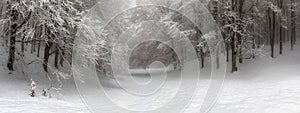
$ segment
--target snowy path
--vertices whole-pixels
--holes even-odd
[[[211,111],[211,113],[300,113],[300,59],[300,49],[298,45],[296,51],[289,51],[287,48],[284,55],[278,56],[274,59],[268,57],[268,56],[254,59],[256,60],[247,60],[240,66],[239,71],[233,74],[228,73],[226,77],[226,81],[224,85],[223,91],[216,104]],[[175,85],[170,85],[172,86],[167,88],[160,95],[152,97],[148,99],[143,99],[135,98],[125,94],[125,92],[119,89],[115,88],[108,88],[108,95],[113,98],[116,102],[121,103],[122,107],[132,109],[149,109],[158,107],[161,104],[163,104],[162,100],[164,101],[169,99],[174,93],[177,87]],[[198,104],[193,104],[189,106],[185,113],[198,113],[200,108],[200,103]],[[198,87],[203,88],[208,82],[204,79],[203,80]],[[198,102],[201,95],[201,90],[198,98],[197,96],[196,102]],[[177,84],[173,81],[170,81],[172,84]],[[126,80],[125,78],[122,79]]]

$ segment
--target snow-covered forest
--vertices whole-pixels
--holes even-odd
[[[295,0],[0,0],[0,113],[84,113],[93,112],[97,113],[152,112],[216,113],[300,113],[300,69],[300,0]]]

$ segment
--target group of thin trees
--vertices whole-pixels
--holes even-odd
[[[1,19],[0,23],[3,27],[1,37],[3,41],[3,46],[7,46],[9,55],[8,57],[7,68],[12,71],[14,70],[14,64],[16,59],[16,55],[23,55],[29,44],[31,49],[30,53],[42,58],[41,62],[45,71],[48,71],[48,61],[51,55],[55,56],[53,64],[57,68],[65,62],[71,63],[72,50],[74,45],[74,41],[78,24],[81,21],[84,10],[89,7],[79,0],[2,0],[0,5]],[[238,71],[238,63],[243,63],[243,59],[250,59],[254,58],[263,51],[264,45],[270,45],[271,57],[275,58],[276,52],[276,44],[279,44],[279,54],[283,54],[284,49],[284,45],[290,44],[291,49],[293,50],[296,43],[296,39],[297,24],[299,24],[299,2],[295,0],[212,0],[211,1],[208,6],[211,10],[213,16],[220,27],[225,43],[227,54],[227,61],[231,63],[233,72]],[[204,47],[200,47],[199,51],[201,54],[202,67],[204,67]]]
[[[24,56],[29,44],[30,46],[30,54],[36,54],[37,57],[43,57],[39,60],[42,64],[45,71],[47,72],[49,67],[48,62],[51,55],[55,56],[54,57],[54,66],[58,69],[59,65],[63,66],[64,62],[70,62],[70,57],[72,49],[73,43],[76,34],[76,27],[80,21],[81,17],[81,10],[80,3],[75,2],[68,0],[5,0],[1,2],[0,11],[1,11],[2,29],[1,40],[4,40],[2,46],[7,46],[9,57],[8,55],[7,68],[11,71],[13,71],[15,67],[16,55]]]
[[[279,46],[279,55],[283,54],[284,48],[284,44],[289,44],[286,42],[290,42],[291,51],[296,43],[296,36],[297,24],[299,24],[299,17],[296,15],[299,15],[299,2],[292,0],[229,0],[212,0],[209,7],[216,21],[219,25],[222,30],[223,37],[226,45],[227,55],[227,62],[231,61],[231,71],[233,72],[238,71],[238,67],[237,63],[243,63],[243,59],[250,59],[255,58],[256,55],[261,54],[264,45],[269,45],[271,49],[270,48],[272,58],[275,58],[276,52],[276,44],[280,45]]]

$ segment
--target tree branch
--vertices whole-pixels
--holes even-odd
[[[16,32],[24,25],[28,22],[31,17],[32,13],[32,11],[30,11],[28,15],[22,23],[18,26],[16,27],[18,28],[16,28],[14,33],[18,33]],[[14,35],[13,33],[12,35]]]

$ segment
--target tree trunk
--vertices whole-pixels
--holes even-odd
[[[1,2],[0,13],[0,18],[2,18],[4,5],[3,1]]]
[[[31,41],[33,41],[33,52],[36,52],[36,38],[35,38]]]
[[[231,54],[232,59],[231,57],[232,63],[232,72],[234,72],[238,70],[237,65],[237,61],[236,63],[237,57],[236,42],[235,37],[236,39],[236,33],[232,30],[234,29],[230,28],[230,38],[231,36],[230,40],[231,38],[230,42],[232,55]],[[232,7],[231,7],[232,9],[230,10],[235,11],[235,7],[234,4],[238,1],[232,0]],[[231,24],[235,22],[236,22],[233,16],[230,21],[229,19],[229,24]]]
[[[237,56],[236,45],[235,34],[233,30],[231,29],[230,33],[231,32],[230,34],[231,38],[230,42],[232,55],[231,54],[232,58],[231,57],[232,60],[232,72],[238,71],[237,70],[237,65],[236,60]]]
[[[10,36],[10,42],[9,53],[9,57],[7,66],[10,71],[13,71],[14,69],[15,54],[16,48],[15,49],[16,37],[17,27],[18,27],[17,23],[18,15],[16,10],[14,10],[16,9],[12,10],[10,15],[11,17],[11,21]]]
[[[238,71],[237,70],[236,59],[237,55],[235,41],[235,37],[233,31],[230,32],[232,32],[231,35],[231,44],[232,58],[232,72]]]
[[[292,32],[291,30],[291,50],[295,49],[294,48],[295,40],[296,29],[295,31],[295,23],[296,25],[295,20],[295,11],[293,10],[295,10],[294,6],[295,4],[295,0],[291,0],[292,5],[291,6],[291,23],[292,21],[291,26],[292,30],[291,28]]]
[[[252,49],[255,50],[256,45],[255,44],[256,40],[255,42],[255,39],[253,39]],[[252,57],[254,60],[256,56],[255,57],[255,53],[254,54],[253,52]]]
[[[16,47],[15,49],[16,36],[12,36],[16,33],[12,33],[11,37],[10,38],[10,42],[9,57],[7,66],[10,71],[13,71],[14,69],[15,54]],[[13,30],[14,29],[16,28],[16,24],[15,24],[11,26]]]
[[[50,51],[53,44],[52,42],[46,42],[46,44],[44,52],[44,58],[43,67],[46,72],[48,72],[48,62],[50,55]]]
[[[0,18],[4,17],[3,16],[4,11],[3,13],[4,4],[4,1],[2,1],[0,9]],[[4,29],[3,31],[4,26],[1,30],[3,34],[5,32]],[[5,45],[5,44],[6,43],[2,42],[2,47],[6,46]],[[5,40],[4,37],[2,37],[4,35],[2,34],[1,34],[1,38],[3,38],[3,40]],[[0,28],[2,27],[1,25]],[[2,24],[2,23],[1,22],[1,24]]]
[[[40,52],[41,44],[41,40],[39,40],[38,43],[37,53],[37,57],[40,57]]]
[[[201,68],[204,68],[204,63],[205,59],[204,61],[205,57],[205,56],[203,52],[203,48],[201,47],[200,46],[200,50],[201,64]]]
[[[43,25],[39,27],[40,32],[39,33],[39,38],[40,40],[38,42],[38,46],[37,57],[40,57],[41,41],[42,37],[41,37],[44,32],[45,34],[44,27]]]
[[[242,31],[242,27],[241,23],[242,24],[241,20],[243,17],[242,12],[243,14],[243,10],[244,0],[240,0],[238,1],[239,5],[238,14],[240,20],[238,20],[238,30],[241,31]],[[242,49],[242,35],[238,33],[237,32],[238,45],[239,63],[243,63],[243,59],[242,56],[243,58]]]
[[[273,19],[272,23],[273,21],[272,27],[272,31],[271,44],[270,42],[271,46],[271,57],[274,58],[275,58],[274,53],[275,38],[276,32],[276,15],[274,11],[272,11],[273,15]]]
[[[268,21],[269,25],[269,30],[270,34],[269,32],[270,36],[269,34],[270,37],[269,38],[270,40],[269,41],[271,49],[271,57],[274,58],[274,43],[275,39],[274,41],[275,35],[275,12],[272,11],[271,8],[268,8],[268,17],[269,23]],[[272,18],[271,16],[272,13]]]
[[[25,41],[25,37],[23,36],[21,44],[21,52],[24,53],[25,49],[25,43],[24,45]]]
[[[64,44],[61,50],[61,55],[60,64],[63,68],[63,65],[65,57],[66,46]],[[64,42],[67,43],[67,39],[68,38],[64,37]]]
[[[33,50],[34,46],[33,48],[34,44],[32,40],[30,43],[31,45],[31,52],[30,52],[32,55],[34,51]]]
[[[228,42],[227,41],[225,42],[226,46],[226,61],[229,62],[229,52],[230,48]]]
[[[219,50],[217,50],[216,53],[216,68],[219,69],[220,67],[220,61],[219,54]]]
[[[62,50],[61,49],[62,53],[61,54],[60,65],[63,66],[64,60],[65,52],[64,52],[66,48],[64,46]]]
[[[215,20],[217,24],[219,22],[218,17],[218,10],[219,12],[218,5],[218,1],[212,1],[212,6],[213,4],[212,9],[213,7],[212,11],[213,17]],[[220,67],[220,65],[219,52],[217,47],[215,51],[216,52],[215,56],[216,54],[216,68],[219,69]]]
[[[55,55],[54,64],[55,68],[58,68],[59,54],[59,48],[57,44],[56,46],[56,50]]]
[[[281,23],[282,25],[281,17],[280,15],[279,23],[280,29],[279,33],[280,31],[280,53],[279,51],[280,55],[281,55],[283,51],[283,29]],[[282,11],[283,9],[283,1],[281,0],[278,1],[280,2],[279,5]]]

